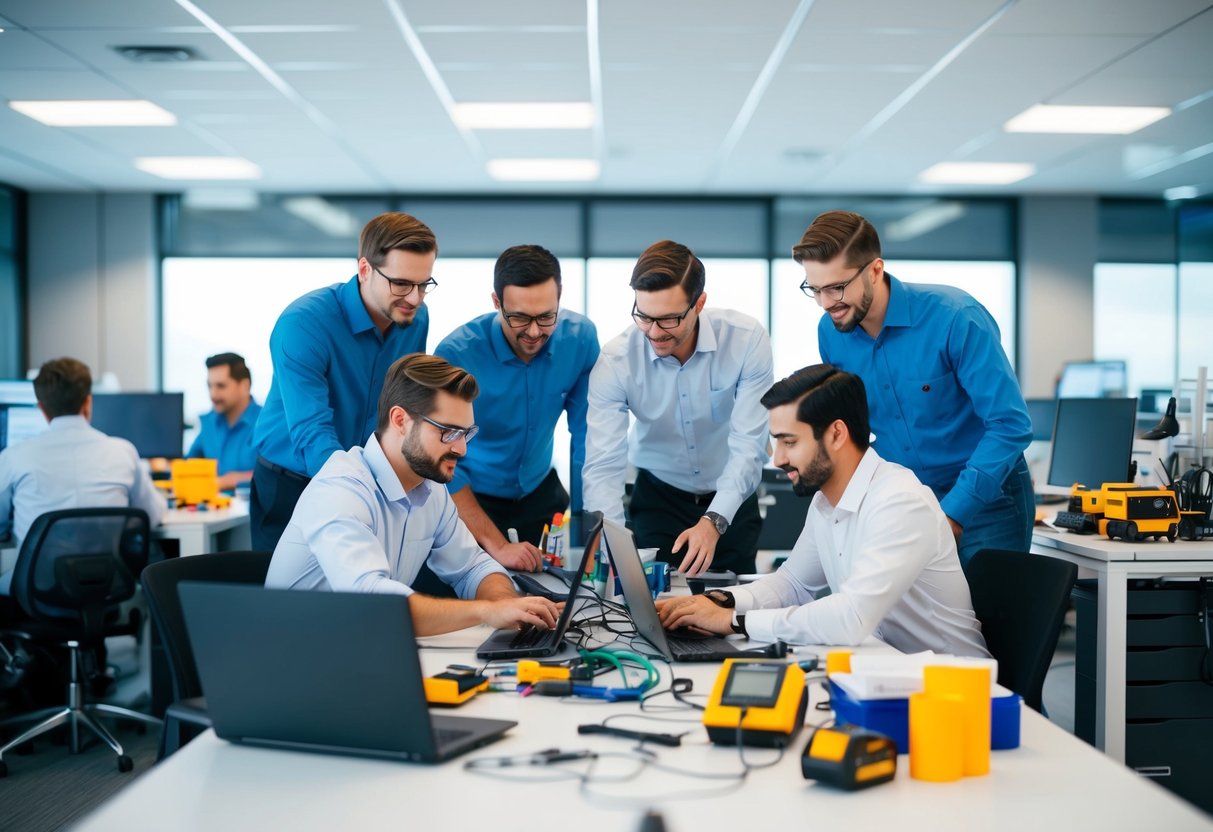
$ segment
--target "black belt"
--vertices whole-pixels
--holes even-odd
[[[651,480],[668,490],[674,496],[688,502],[691,502],[697,506],[706,506],[710,505],[717,492],[711,492],[698,494],[680,489],[669,484],[657,477],[647,470],[640,469]]]
[[[257,463],[273,472],[289,479],[298,481],[306,484],[310,482],[310,478],[279,465],[273,463],[258,455]]]

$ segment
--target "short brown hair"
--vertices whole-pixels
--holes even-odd
[[[395,249],[419,253],[437,253],[436,238],[431,229],[419,220],[408,214],[397,212],[388,212],[379,215],[368,222],[361,231],[359,249],[359,256],[365,259],[374,266],[382,265],[389,252]]]
[[[43,364],[33,384],[36,398],[49,418],[80,414],[91,391],[92,383],[91,373],[88,366],[76,359],[64,357],[49,361]]]
[[[871,223],[859,214],[846,211],[830,211],[818,215],[806,230],[800,241],[792,250],[794,260],[798,263],[808,262],[828,263],[841,254],[847,266],[856,267],[882,256],[878,234]]]
[[[217,354],[207,358],[205,364],[208,369],[225,366],[229,369],[230,378],[235,381],[247,380],[251,381],[251,374],[243,357],[238,354],[229,352]]]
[[[437,392],[441,390],[470,402],[477,397],[479,390],[475,378],[465,370],[454,366],[442,358],[424,353],[412,353],[402,357],[392,364],[387,373],[379,401],[376,434],[380,434],[388,427],[391,408],[397,405],[411,414],[428,415],[433,411]]]
[[[689,301],[693,303],[703,291],[705,283],[705,269],[703,263],[687,246],[668,240],[663,240],[650,245],[640,256],[634,268],[630,284],[635,291],[659,291],[681,285]]]

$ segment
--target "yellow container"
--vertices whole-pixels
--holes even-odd
[[[909,703],[910,769],[911,778],[933,782],[952,782],[964,777],[964,705],[958,697],[942,696],[921,692],[911,695]]]
[[[964,742],[964,776],[980,776],[990,773],[991,722],[990,669],[986,667],[930,666],[924,669],[925,693],[932,696],[958,699],[963,708],[961,721],[963,726]]]
[[[827,653],[826,662],[826,669],[827,675],[835,673],[851,673],[851,658],[854,651],[831,651]]]

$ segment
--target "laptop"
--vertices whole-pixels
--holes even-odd
[[[543,657],[552,656],[564,646],[564,637],[571,623],[575,608],[579,606],[574,601],[580,577],[585,571],[587,565],[598,549],[602,531],[602,523],[599,519],[591,529],[578,568],[570,574],[571,587],[560,616],[554,629],[543,629],[532,626],[526,626],[520,629],[498,629],[479,646],[476,652],[477,657],[486,660],[510,659],[535,656]]]
[[[248,745],[416,762],[441,762],[498,739],[517,722],[430,714],[407,596],[277,590],[246,584],[181,583],[179,589],[184,616],[214,730],[222,739]]]
[[[609,520],[603,520],[603,530],[607,551],[619,580],[626,603],[637,631],[668,661],[695,662],[721,661],[727,658],[755,655],[737,647],[733,642],[721,637],[679,636],[668,631],[661,625],[644,571],[644,567],[631,530],[624,526]]]

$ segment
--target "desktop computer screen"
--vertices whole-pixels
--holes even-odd
[[[1032,440],[1037,441],[1047,441],[1051,439],[1055,420],[1057,399],[1026,399],[1028,413],[1032,424]]]
[[[132,442],[142,458],[164,457],[177,458],[183,456],[183,393],[94,393],[93,398],[92,426],[108,435],[120,437]]]
[[[1077,482],[1091,488],[1097,488],[1106,482],[1126,482],[1132,453],[1137,402],[1136,398],[1115,398],[1062,399],[1057,404],[1048,484],[1067,488]]]
[[[1127,366],[1124,360],[1113,360],[1109,361],[1066,362],[1056,392],[1057,398],[1077,398],[1122,397],[1127,393]]]
[[[34,436],[38,435],[47,429],[48,423],[38,406],[0,404],[0,450],[15,446]]]

